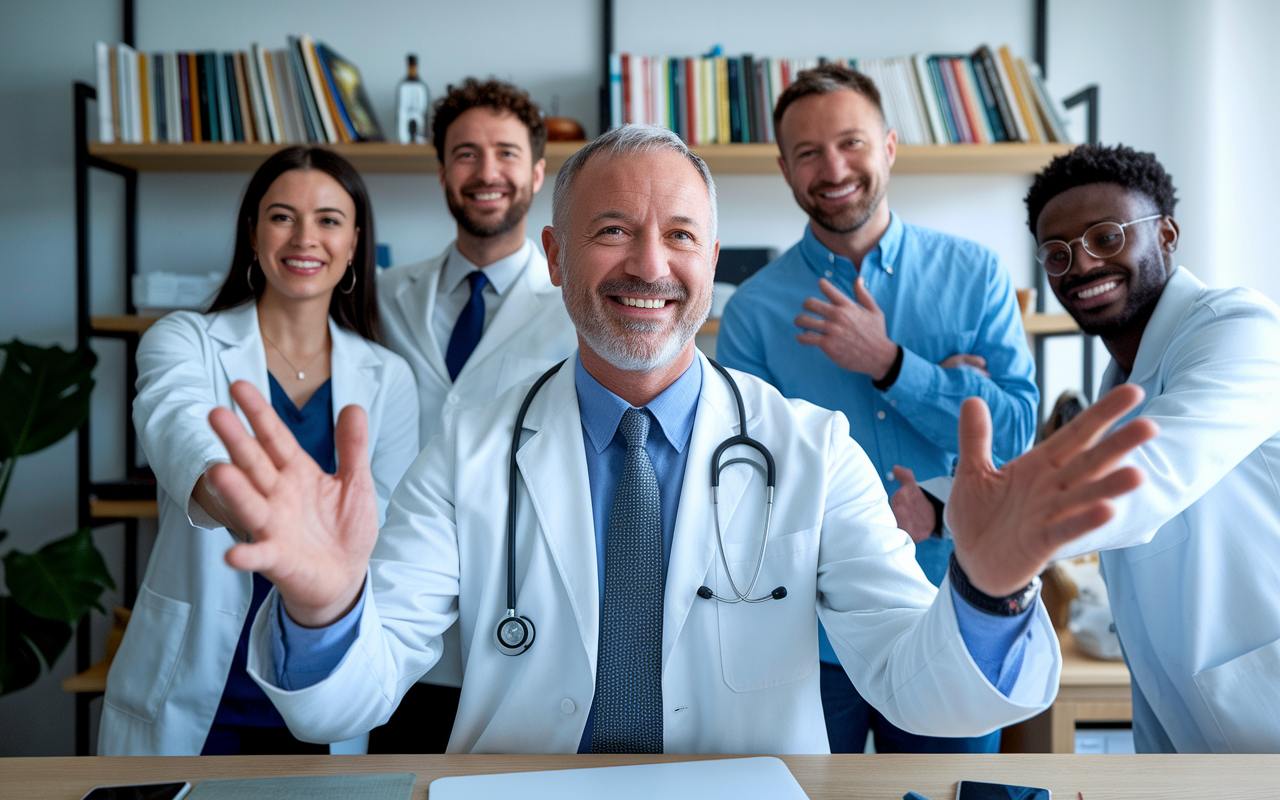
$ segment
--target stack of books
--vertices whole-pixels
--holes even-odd
[[[1064,121],[1045,88],[1037,65],[1013,56],[1007,45],[994,52],[985,44],[970,55],[924,55],[878,59],[808,59],[708,56],[687,58],[614,54],[610,60],[611,121],[614,126],[634,122],[667,126],[692,145],[777,141],[771,113],[778,99],[800,71],[834,60],[864,73],[877,84],[888,124],[898,132],[899,142],[910,145],[1011,142],[1068,142]]]
[[[384,140],[357,68],[330,48],[305,36],[288,38],[287,48],[266,51],[255,43],[249,51],[142,53],[125,44],[96,43],[99,141],[132,143],[237,142],[288,143],[336,143]]]

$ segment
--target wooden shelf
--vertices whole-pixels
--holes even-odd
[[[89,143],[90,155],[139,171],[182,172],[252,172],[263,160],[286,145],[241,143],[129,144]],[[903,174],[1030,174],[1039,171],[1055,156],[1068,152],[1072,145],[1003,143],[990,145],[900,146],[893,172]],[[325,145],[348,158],[359,171],[367,173],[435,173],[438,167],[432,145],[406,145],[387,143]],[[694,147],[715,174],[778,174],[776,144],[729,144]],[[579,142],[552,142],[547,145],[548,172],[555,172],[583,144]]]
[[[1072,317],[1066,313],[1048,314],[1034,313],[1023,316],[1025,332],[1029,335],[1039,335],[1073,333],[1079,330],[1078,326]]]
[[[90,498],[90,516],[95,519],[134,518],[158,518],[158,503],[154,500],[105,500]]]
[[[142,334],[160,318],[158,317],[131,315],[100,315],[91,317],[91,330],[95,333],[127,333]]]

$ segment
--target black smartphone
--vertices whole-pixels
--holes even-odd
[[[956,800],[1050,800],[1051,792],[1045,789],[1012,785],[969,781],[960,781],[957,788]]]
[[[185,782],[169,782],[148,784],[94,787],[80,800],[180,800],[190,792],[192,784]]]

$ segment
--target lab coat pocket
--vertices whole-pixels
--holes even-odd
[[[766,596],[777,587],[786,587],[786,598],[759,603],[717,603],[721,655],[725,682],[735,692],[745,692],[793,682],[809,675],[817,663],[817,617],[815,611],[816,583],[819,530],[815,528],[770,539],[758,581],[750,593],[751,597]],[[758,543],[726,544],[726,553],[738,588],[745,591],[751,582],[759,554]],[[722,597],[735,596],[718,558],[715,569],[717,594]]]
[[[166,698],[186,636],[192,608],[190,603],[159,595],[144,585],[139,592],[130,620],[127,632],[115,657],[105,701],[118,710],[149,723],[154,721]]]
[[[1277,710],[1280,706],[1280,640],[1276,640],[1216,667],[1194,674],[1192,678],[1232,753],[1280,753],[1280,728],[1276,723]]]

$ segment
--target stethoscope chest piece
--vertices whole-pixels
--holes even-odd
[[[536,630],[532,622],[527,617],[514,615],[514,611],[510,611],[498,624],[495,629],[495,641],[498,651],[508,656],[517,656],[527,651],[533,643],[536,635]]]

